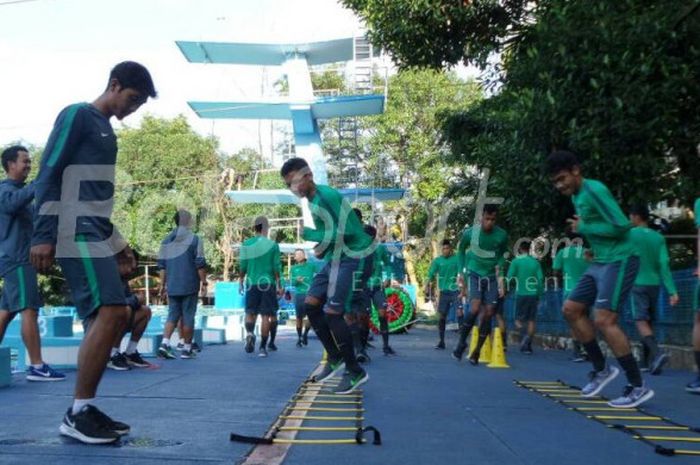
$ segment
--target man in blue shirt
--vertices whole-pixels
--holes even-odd
[[[169,307],[167,320],[164,330],[162,343],[158,351],[159,358],[173,359],[175,356],[170,345],[170,339],[179,319],[182,319],[183,324],[181,336],[184,340],[184,346],[180,358],[187,359],[195,358],[196,354],[192,349],[192,341],[198,297],[198,291],[205,296],[207,287],[206,274],[206,263],[201,239],[192,232],[192,216],[187,210],[179,210],[175,215],[174,220],[177,227],[162,241],[159,255],[158,264],[161,286],[160,295],[167,294]]]
[[[34,185],[24,184],[31,170],[31,160],[27,149],[21,146],[12,146],[2,152],[2,162],[7,178],[0,182],[0,275],[4,282],[0,307],[0,343],[9,324],[18,313],[22,313],[21,333],[31,362],[26,377],[28,381],[60,381],[65,379],[65,375],[57,372],[42,361],[38,323],[38,311],[43,303],[38,289],[36,270],[29,264],[29,248],[33,227],[33,217],[32,202],[34,198]]]
[[[146,68],[136,62],[121,62],[112,69],[105,91],[93,102],[70,105],[59,114],[46,146],[36,182],[36,216],[29,260],[38,272],[48,272],[56,257],[70,288],[80,318],[87,320],[87,329],[79,351],[74,404],[66,412],[59,432],[85,443],[96,444],[112,443],[131,430],[128,424],[112,420],[93,405],[98,385],[110,356],[111,347],[115,337],[125,327],[128,311],[120,276],[130,273],[136,265],[133,253],[110,221],[114,200],[114,186],[117,140],[110,123],[111,116],[121,120],[138,109],[150,97],[156,97],[156,92],[150,74]]]

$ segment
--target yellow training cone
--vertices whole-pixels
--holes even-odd
[[[503,340],[500,328],[497,327],[494,332],[493,343],[492,360],[487,366],[490,368],[510,368],[506,360],[505,353],[503,345]]]
[[[489,334],[484,342],[481,351],[479,361],[483,363],[490,363],[492,360],[492,355],[491,338]]]
[[[476,348],[479,336],[478,326],[474,326],[472,332],[472,334],[470,340],[468,355],[469,356],[474,353],[474,352]]]

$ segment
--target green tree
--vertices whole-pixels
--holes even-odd
[[[543,161],[552,149],[570,149],[582,157],[586,176],[600,179],[609,185],[622,205],[679,198],[687,202],[700,190],[700,166],[697,162],[700,124],[700,15],[689,8],[698,2],[662,0],[651,5],[640,0],[574,2],[563,0],[551,0],[540,4],[534,22],[524,30],[521,40],[504,58],[505,79],[500,93],[472,110],[446,116],[446,133],[457,162],[491,169],[489,192],[505,196],[505,214],[516,233],[531,236],[552,226],[560,227],[571,212],[570,202],[555,193],[541,170]]]
[[[147,116],[143,119],[140,128],[128,128],[118,131],[119,152],[117,162],[117,184],[113,221],[137,252],[144,256],[156,257],[160,242],[174,226],[173,215],[178,208],[187,208],[198,219],[206,200],[204,194],[207,183],[218,178],[220,172],[217,140],[197,134],[189,125],[184,116],[168,119]],[[210,247],[205,249],[209,259],[213,252]]]
[[[522,0],[342,0],[342,4],[354,11],[368,27],[368,36],[373,43],[389,51],[397,64],[402,68],[418,66],[438,69],[463,62],[485,66],[490,54],[500,51],[517,37],[519,29],[528,21],[528,10],[534,2]]]
[[[369,134],[368,148],[378,166],[385,164],[384,171],[393,168],[396,172],[400,187],[406,188],[410,191],[412,203],[403,202],[391,207],[409,221],[402,227],[412,236],[426,238],[410,244],[407,249],[407,270],[412,281],[419,282],[417,272],[422,276],[423,263],[437,253],[438,231],[444,231],[446,224],[452,228],[445,232],[451,238],[463,224],[465,220],[446,222],[446,217],[454,206],[450,202],[450,186],[455,179],[453,167],[449,165],[446,158],[450,152],[449,146],[442,141],[441,113],[467,109],[478,103],[482,97],[481,87],[473,81],[462,81],[455,73],[430,70],[404,70],[388,79],[389,95],[385,113],[368,120]]]

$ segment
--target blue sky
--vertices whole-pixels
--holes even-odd
[[[91,101],[103,91],[110,68],[116,63],[127,59],[141,62],[151,70],[160,98],[146,104],[139,112],[125,119],[123,123],[134,127],[145,113],[170,118],[180,113],[185,114],[195,129],[202,134],[214,134],[220,137],[223,149],[230,152],[246,146],[258,146],[258,122],[208,121],[197,118],[186,105],[187,100],[218,100],[240,98],[254,98],[261,95],[262,67],[188,64],[176,46],[174,40],[196,40],[242,42],[305,42],[352,36],[361,26],[352,13],[330,0],[39,0],[22,3],[5,3],[9,0],[0,1],[0,147],[16,139],[43,146],[60,109],[73,102]],[[278,78],[279,68],[267,68],[269,83]],[[263,123],[263,135],[269,134],[269,123]],[[122,124],[112,120],[116,129]]]

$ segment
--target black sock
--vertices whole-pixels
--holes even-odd
[[[348,325],[352,340],[354,349],[357,354],[363,349],[362,344],[360,330],[358,323],[355,322]]]
[[[245,322],[245,328],[248,333],[253,334],[254,334],[255,324],[254,322]]]
[[[296,330],[298,335],[298,339],[301,339],[302,337],[302,329],[301,327],[297,327]]]
[[[642,340],[642,359],[641,361],[643,365],[648,367],[649,366],[650,356],[649,358],[650,352],[649,347],[645,344],[644,344]]]
[[[573,340],[573,350],[574,356],[578,356],[581,355],[582,351],[582,346],[580,342],[576,340]]]
[[[439,336],[440,342],[444,343],[445,336],[446,322],[446,318],[442,315],[439,320]]]
[[[482,317],[482,321],[480,322],[479,329],[479,336],[477,344],[475,351],[476,354],[480,354],[482,348],[487,338],[490,334],[491,327],[491,323],[490,318]]]
[[[462,324],[459,329],[459,338],[458,347],[466,347],[466,340],[470,332],[473,327],[477,317],[477,315],[471,312],[465,316]]]
[[[268,338],[264,336],[261,337],[260,348],[263,349],[261,348],[266,348],[267,344],[267,340]]]
[[[306,314],[311,325],[327,353],[330,360],[334,362],[339,360],[341,356],[340,352],[334,340],[327,322],[322,310],[320,306],[317,306],[306,304]]]
[[[520,341],[522,342],[527,335],[527,329],[525,325],[522,325],[520,329],[519,328],[519,333]]]
[[[304,335],[305,337],[309,335],[308,334],[311,328],[309,327],[311,326],[306,326],[308,327],[305,327],[304,331]]]
[[[380,328],[380,332],[382,337],[384,347],[388,347],[389,345],[389,339],[388,322],[386,318],[384,317],[379,317]]]
[[[504,348],[507,347],[507,334],[506,330],[503,330],[501,334],[502,338],[502,343]]]
[[[362,370],[356,359],[351,332],[347,324],[341,315],[331,314],[326,314],[325,318],[335,341],[339,352],[346,365],[346,368],[351,372],[357,373]]]
[[[270,330],[270,343],[273,344],[275,340],[277,332],[278,323],[279,322],[275,321],[271,323]]]
[[[700,377],[700,351],[694,351],[694,356],[696,365],[698,370],[699,375]]]
[[[595,371],[601,371],[605,369],[605,359],[596,339],[594,339],[586,343],[582,343],[593,365]]]
[[[368,322],[363,321],[360,327],[361,344],[363,349],[367,347],[369,336],[369,327]]]
[[[642,343],[644,347],[648,350],[648,356],[647,360],[650,362],[655,359],[659,352],[659,348],[656,340],[654,336],[650,335],[651,336],[646,336],[642,338]]]
[[[617,358],[618,362],[625,372],[629,383],[633,386],[638,387],[642,386],[642,379],[640,371],[637,362],[631,353],[630,354]]]

